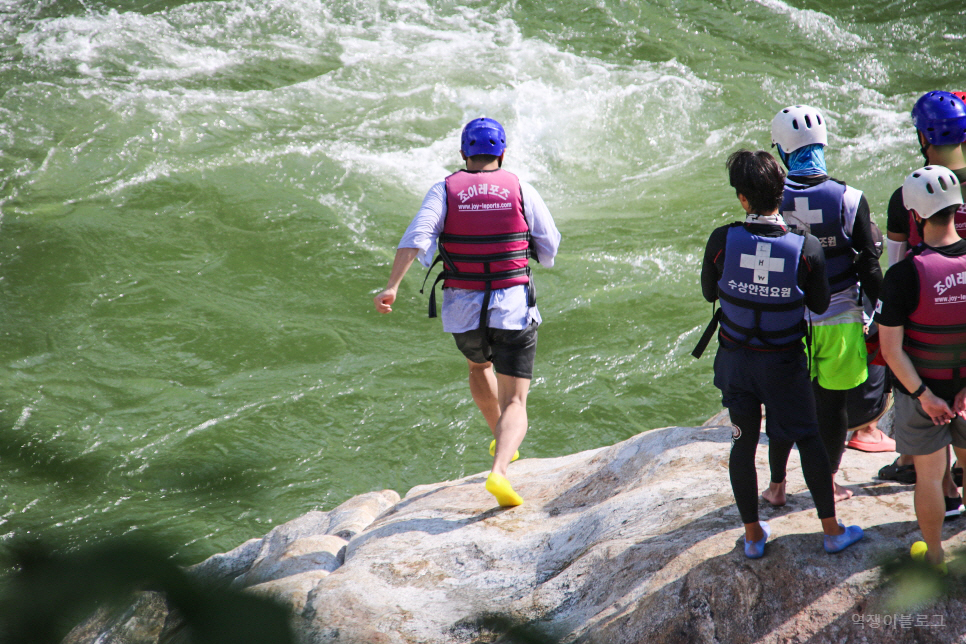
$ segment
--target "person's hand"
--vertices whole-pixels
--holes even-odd
[[[927,388],[919,398],[919,401],[924,411],[933,421],[937,425],[943,425],[951,421],[954,416],[956,415],[946,402],[946,401],[936,396]]]
[[[386,289],[375,296],[374,299],[376,310],[380,313],[386,314],[392,311],[391,305],[393,304],[396,298],[396,289]]]
[[[966,388],[963,388],[954,398],[952,410],[957,414],[966,419]]]

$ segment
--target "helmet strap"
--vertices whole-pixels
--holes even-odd
[[[779,157],[786,169],[790,169],[789,166],[789,159],[788,155],[782,148],[780,144],[775,143],[775,146],[778,152]]]
[[[928,154],[928,151],[931,146],[927,139],[920,130],[917,130],[917,138],[920,145],[920,151],[924,159],[924,166],[927,166],[931,164],[931,161]]]

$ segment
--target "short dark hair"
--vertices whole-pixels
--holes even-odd
[[[741,149],[732,154],[725,163],[729,173],[730,185],[735,188],[737,194],[742,194],[748,201],[752,211],[757,213],[770,212],[780,208],[784,192],[785,172],[771,154],[764,150],[752,151]]]
[[[947,226],[954,215],[959,208],[959,204],[952,204],[936,212],[931,216],[925,220],[939,226]]]
[[[485,154],[479,154],[467,157],[478,163],[487,164],[491,163],[499,158],[497,155]]]

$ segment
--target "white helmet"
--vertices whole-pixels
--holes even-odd
[[[806,145],[814,144],[827,145],[827,133],[825,119],[821,112],[813,107],[802,105],[788,107],[780,111],[774,118],[772,124],[772,143],[780,145],[783,152],[790,153]]]
[[[963,197],[960,183],[955,174],[944,166],[930,165],[911,173],[905,180],[902,188],[903,202],[907,210],[915,211],[921,218],[926,219],[943,209],[952,205],[963,204]]]

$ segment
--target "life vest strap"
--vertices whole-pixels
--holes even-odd
[[[445,279],[453,279],[463,281],[479,281],[488,283],[530,275],[529,266],[510,270],[497,272],[477,273],[443,270],[440,275]]]
[[[728,326],[741,333],[750,339],[755,338],[763,342],[772,346],[783,346],[795,340],[784,343],[775,343],[769,342],[769,339],[787,337],[796,333],[803,332],[806,327],[804,320],[784,329],[774,330],[764,330],[744,327],[735,323],[726,314],[722,312],[720,316],[720,320],[722,324]]]
[[[908,354],[911,361],[915,367],[923,369],[939,369],[943,370],[947,369],[957,371],[963,366],[963,359],[961,354],[957,357],[946,359],[930,359]]]
[[[857,272],[853,266],[850,266],[842,272],[828,276],[828,281],[831,287],[833,293],[844,289],[854,284],[858,281],[858,276]],[[838,284],[842,284],[841,288],[836,288]]]
[[[849,254],[855,255],[854,249],[850,247],[840,247],[836,246],[832,247],[827,246],[823,246],[823,251],[827,259]]]
[[[443,243],[480,244],[513,242],[520,241],[530,241],[530,231],[524,231],[522,232],[510,233],[495,235],[458,235],[446,233],[440,233],[439,240]]]
[[[475,254],[463,254],[447,252],[447,259],[453,262],[470,262],[474,263],[506,261],[529,258],[531,254],[528,248],[515,251],[509,251],[504,253],[491,255]]]
[[[536,296],[531,271],[528,267],[493,273],[466,273],[447,270],[444,263],[444,268],[437,276],[430,289],[428,308],[428,317],[433,318],[437,317],[436,292],[436,287],[438,283],[446,279],[455,279],[465,281],[481,281],[485,283],[484,308],[484,313],[488,304],[492,282],[524,276],[529,277],[528,306],[532,307],[536,305]],[[424,293],[426,283],[435,265],[443,260],[443,256],[438,256],[428,270],[420,291],[420,295]]]
[[[905,335],[903,338],[903,345],[911,348],[938,354],[958,354],[966,352],[966,342],[946,345],[938,345],[925,342]]]
[[[712,303],[713,314],[710,321],[694,349],[692,350],[691,355],[695,358],[700,358],[710,342],[718,326],[722,313],[721,309],[715,310],[715,304]]]
[[[958,325],[929,325],[913,322],[907,320],[903,327],[907,330],[911,330],[931,334],[953,334],[966,333],[966,324]]]
[[[436,294],[436,285],[445,278],[445,271],[443,271],[438,274],[431,287],[428,308],[428,317],[433,318],[437,317]],[[423,294],[423,289],[421,289],[419,293]],[[427,278],[429,274],[427,271]],[[430,270],[432,270],[431,266]]]

